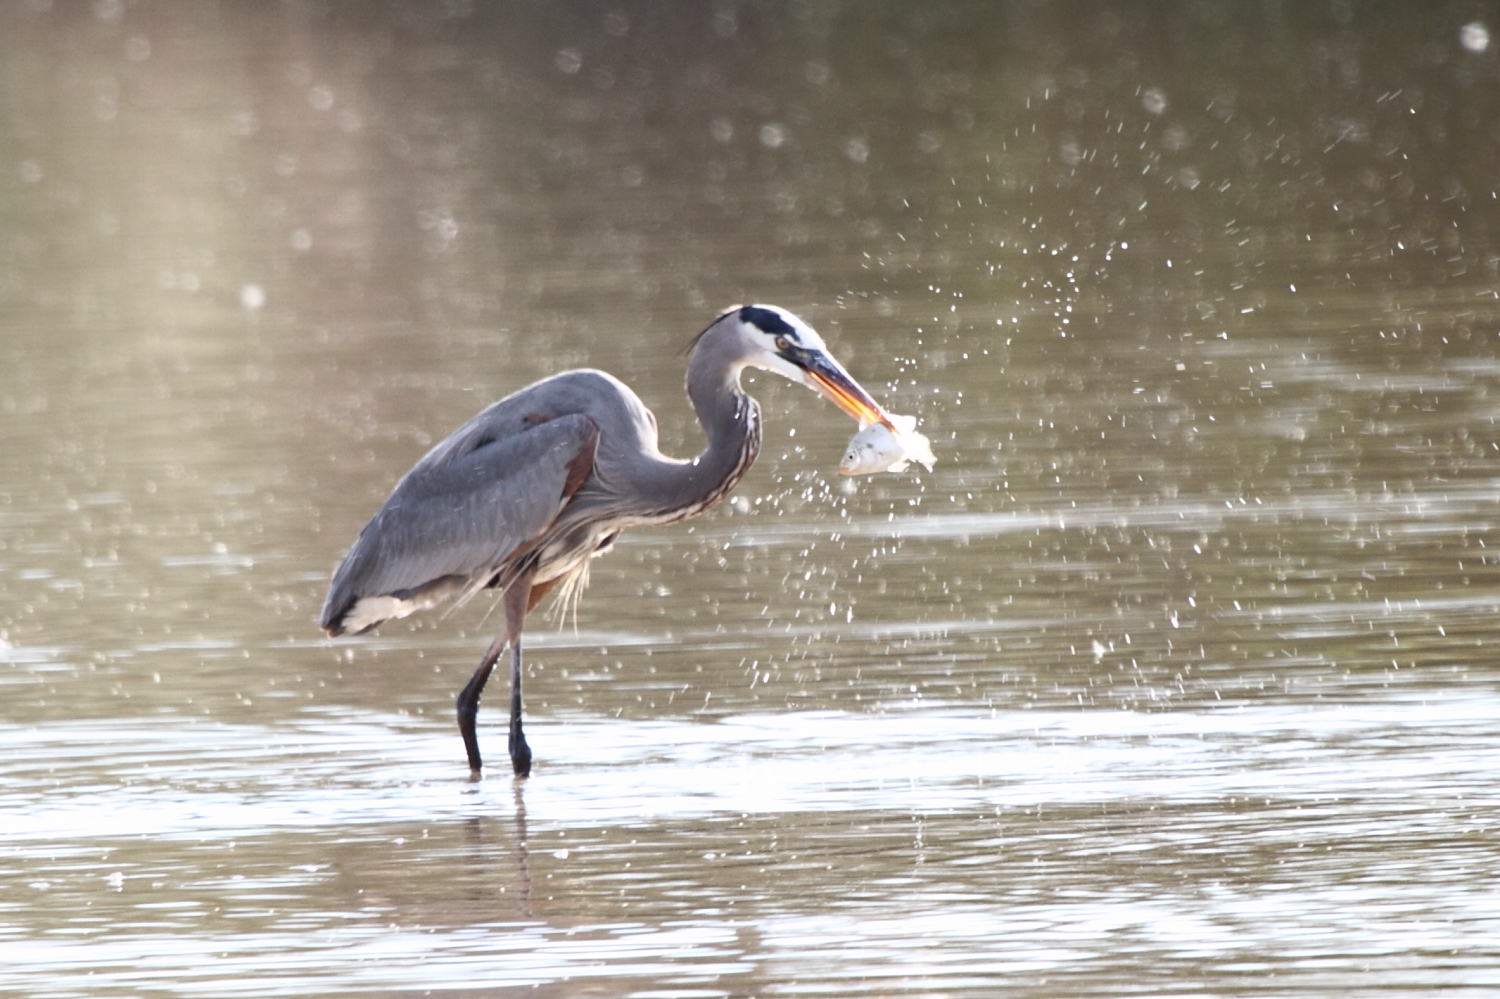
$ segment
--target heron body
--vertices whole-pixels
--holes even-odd
[[[818,335],[797,317],[775,306],[747,306],[726,311],[695,340],[687,371],[687,391],[707,438],[706,450],[688,461],[661,454],[655,417],[627,385],[605,372],[585,368],[564,372],[527,386],[489,406],[429,451],[399,482],[388,499],[362,531],[333,577],[319,620],[328,635],[358,634],[453,597],[466,600],[487,587],[501,591],[506,621],[457,701],[458,719],[472,771],[483,767],[474,727],[480,695],[502,651],[511,648],[510,756],[515,774],[528,775],[532,755],[522,732],[521,637],[526,615],[554,587],[574,596],[586,582],[589,560],[605,551],[626,527],[685,520],[715,505],[737,485],[760,451],[760,408],[738,383],[744,366],[765,368],[809,385],[861,421],[887,421],[884,413],[830,355]]]

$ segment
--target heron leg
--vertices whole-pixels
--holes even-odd
[[[456,704],[458,723],[465,745],[471,770],[477,774],[482,770],[482,760],[477,741],[476,720],[481,694],[502,652],[508,645],[511,651],[511,683],[509,753],[516,776],[528,777],[532,758],[522,727],[521,660],[521,636],[527,613],[556,582],[552,581],[534,587],[530,584],[534,573],[529,572],[510,583],[504,594],[505,624],[488,649],[475,672],[458,696]]]
[[[511,644],[511,686],[509,740],[508,746],[514,773],[517,777],[529,776],[532,756],[530,748],[525,739],[522,727],[521,659],[521,644],[519,636]]]
[[[477,774],[483,767],[476,734],[476,718],[481,694],[501,653],[505,649],[509,628],[504,628],[496,637],[485,654],[479,666],[459,695],[456,702],[458,723],[465,746],[471,771]]]
[[[528,572],[512,584],[505,592],[506,631],[510,636],[511,661],[510,682],[510,714],[508,747],[514,774],[518,777],[529,777],[532,755],[524,736],[522,725],[522,644],[521,637],[526,615],[533,604],[532,574]]]

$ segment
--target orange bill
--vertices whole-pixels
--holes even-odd
[[[817,358],[818,362],[805,368],[811,385],[829,400],[862,424],[881,422],[894,431],[894,427],[889,416],[878,403],[831,358],[825,355]]]

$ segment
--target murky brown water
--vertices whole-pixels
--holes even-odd
[[[1500,988],[1500,662],[1488,645],[1500,605],[1500,194],[1500,42],[1494,5],[510,4],[174,4],[27,0],[0,11],[0,990],[31,996],[418,993],[659,996],[1096,994],[1479,995]],[[498,623],[480,604],[333,644],[314,625],[329,571],[396,479],[429,445],[488,401],[538,376],[585,363],[619,373],[655,408],[669,452],[698,449],[678,352],[723,304],[773,301],[806,316],[892,410],[919,413],[941,456],[933,473],[841,481],[835,466],[852,425],[828,405],[767,375],[751,379],[767,413],[767,447],[734,501],[690,524],[633,533],[597,564],[575,626],[534,628],[527,696],[536,776],[469,781],[451,703]],[[504,712],[487,707],[480,736],[497,753]]]

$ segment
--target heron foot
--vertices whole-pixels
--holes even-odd
[[[518,722],[512,727],[509,743],[509,750],[514,773],[516,777],[528,777],[531,770],[532,754]]]

